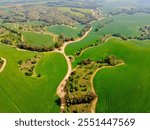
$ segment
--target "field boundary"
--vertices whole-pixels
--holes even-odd
[[[93,83],[95,75],[98,73],[96,72],[103,70],[101,69],[113,68],[124,65],[126,64],[123,62],[121,63],[120,63],[114,66],[104,66],[100,68],[97,69],[92,76],[90,81],[92,86],[92,89],[93,93],[97,94],[96,93],[94,87],[94,83]],[[98,95],[92,102],[91,111],[93,113],[95,113],[97,103],[98,99]]]
[[[1,68],[0,69],[0,73],[5,69],[7,62],[5,58],[1,57],[1,58],[4,62]]]
[[[70,60],[66,54],[65,53],[65,47],[66,49],[67,45],[72,44],[76,42],[81,41],[83,39],[91,32],[92,28],[92,26],[85,34],[83,37],[79,38],[74,41],[65,42],[61,48],[62,49],[58,50],[54,49],[56,50],[51,52],[57,52],[63,54],[67,62],[68,68],[67,74],[66,75],[63,80],[62,80],[57,88],[57,92],[56,92],[59,97],[60,97],[61,101],[61,111],[62,113],[64,109],[66,104],[65,103],[65,99],[64,99],[66,94],[64,88],[65,90],[65,86],[68,79],[72,71],[72,64]]]

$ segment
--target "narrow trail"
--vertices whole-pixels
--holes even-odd
[[[123,62],[121,63],[120,63],[114,66],[104,66],[100,68],[97,69],[93,74],[90,80],[90,81],[92,85],[92,90],[95,94],[96,93],[94,87],[94,83],[93,82],[94,78],[98,71],[99,71],[106,68],[113,68],[124,65],[126,64]],[[91,107],[91,112],[94,113],[95,113],[97,101],[98,101],[98,97],[96,97],[93,101]]]
[[[65,42],[64,44],[60,49],[61,52],[65,53],[65,49],[68,45],[74,43],[78,42],[82,40],[90,33],[93,28],[92,26],[85,34],[84,36],[76,39],[77,40]],[[66,55],[67,54],[65,54],[65,55]]]
[[[0,69],[0,73],[3,71],[5,67],[7,62],[6,59],[1,57],[1,58],[4,62],[1,68]]]
[[[91,32],[92,28],[92,26],[89,31],[86,32],[84,36],[73,41],[65,42],[63,46],[58,50],[59,49],[56,49],[52,52],[57,52],[63,54],[67,62],[68,68],[67,74],[66,75],[59,85],[57,89],[57,94],[61,99],[61,111],[62,113],[65,107],[65,101],[64,97],[65,99],[65,94],[66,94],[64,89],[68,79],[72,71],[72,64],[70,60],[66,54],[65,55],[65,50],[66,46],[73,43],[78,42],[82,40]]]
[[[65,58],[67,62],[68,68],[67,74],[66,75],[59,85],[57,89],[57,94],[61,99],[61,111],[63,111],[65,107],[65,101],[64,103],[65,93],[66,95],[64,88],[69,77],[72,71],[72,64],[70,60],[66,54],[65,53],[65,48],[70,44],[81,41],[82,40],[91,32],[92,28],[92,26],[85,34],[83,37],[79,38],[77,38],[77,39],[73,41],[65,42],[61,48],[60,49],[56,49],[53,51],[51,52],[55,52],[63,54],[63,55]],[[17,48],[16,46],[13,47],[17,49],[15,50],[22,51],[28,51],[26,50]],[[46,33],[42,33],[45,34],[51,34],[48,32]],[[23,41],[23,37],[22,35],[22,39]]]

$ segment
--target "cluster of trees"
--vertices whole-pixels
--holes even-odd
[[[78,34],[80,38],[81,37],[84,36],[86,32],[90,30],[91,26],[92,25],[88,24],[81,30],[82,31]]]
[[[58,39],[62,41],[63,43],[66,42],[70,41],[74,41],[76,39],[73,37],[67,37],[63,34],[65,33],[63,33],[59,35]]]
[[[133,8],[129,9],[123,9],[120,11],[114,12],[110,12],[107,14],[112,15],[118,15],[124,13],[128,14],[129,15],[134,15],[136,13],[145,13],[150,14],[150,8],[145,9],[143,8],[138,9],[136,8]]]
[[[96,18],[91,14],[93,13],[87,13],[80,10],[76,8],[71,8],[71,11],[76,12],[77,12],[84,15],[84,17],[78,17],[80,16],[77,17],[73,16],[73,20],[74,19],[80,23],[83,24],[87,24],[94,20],[96,20]]]
[[[142,34],[140,36],[142,40],[150,39],[150,25],[149,25],[142,27],[138,30],[142,32]]]
[[[108,64],[110,66],[114,66],[118,64],[118,60],[117,60],[116,56],[107,56],[103,61],[103,62]]]
[[[101,21],[99,25],[95,28],[95,32],[97,32],[101,29],[105,27],[105,25],[112,23],[114,20],[112,19],[108,20],[105,20]]]
[[[26,6],[28,5],[23,5],[19,7],[16,6],[15,8],[11,8],[12,11],[10,12],[2,11],[5,13],[1,13],[1,9],[0,12],[0,18],[4,19],[3,20],[3,22],[15,23],[20,22],[18,23],[23,23],[29,21],[29,20],[32,21],[34,20],[39,21],[43,21],[47,23],[48,25],[61,24],[73,25],[74,21],[69,17],[64,14],[65,13],[61,11],[54,7],[52,8],[46,7],[48,6],[40,5],[34,5]],[[20,15],[21,14],[23,15]]]
[[[82,60],[80,60],[82,61],[77,64],[79,65],[87,65],[91,63],[92,61],[89,57],[88,59]]]
[[[94,101],[92,100],[96,98],[96,97],[95,93],[91,92],[87,93],[89,94],[84,94],[79,97],[80,96],[75,95],[75,96],[71,98],[67,95],[65,97],[66,103],[68,108],[70,105],[80,104],[85,103],[91,103],[89,102]]]
[[[23,49],[24,49],[32,51],[42,52],[53,51],[54,50],[54,46],[43,46],[31,45],[24,43],[18,43],[17,46],[18,48]]]
[[[18,25],[18,29],[25,31],[29,31],[42,32],[46,31],[46,30],[45,27],[46,29],[46,24],[38,25],[31,25],[33,26],[29,25],[27,25],[22,23]]]
[[[121,33],[113,34],[112,35],[112,36],[120,38],[123,40],[135,39],[138,40],[145,40],[150,39],[150,29],[149,31],[145,29],[140,30],[142,29],[139,30],[143,32],[142,33],[140,36],[126,36],[119,34]]]
[[[103,59],[97,60],[96,62],[97,64],[106,65],[113,66],[117,65],[120,61],[116,58],[117,57],[113,55],[111,56],[107,56]],[[82,61],[78,62],[78,66],[79,65],[85,66],[92,63],[92,61],[89,57],[88,59],[80,60]],[[97,67],[99,67],[98,65]]]
[[[3,23],[10,23],[23,22],[27,22],[27,19],[26,19],[21,15],[18,14],[18,12],[9,12],[2,10],[0,10],[0,18],[3,19]]]
[[[0,38],[1,40],[0,41],[5,44],[8,44],[13,45],[11,44],[21,42],[21,33],[16,31],[17,30],[14,30],[5,26],[0,26],[1,30],[3,30],[1,33],[0,31],[1,35],[0,33]]]
[[[23,71],[26,76],[32,76],[33,75],[35,70],[35,66],[37,62],[40,58],[40,56],[39,58],[36,54],[36,56],[33,57],[35,58],[29,59],[28,59],[25,61],[24,62],[21,60],[18,61],[19,66],[21,70],[22,71]],[[41,77],[41,74],[37,74],[37,77]]]
[[[83,61],[79,62],[77,68],[73,71],[68,79],[67,83],[65,87],[66,94],[65,97],[65,101],[68,109],[70,106],[78,104],[83,104],[90,103],[96,98],[96,94],[91,90],[92,85],[91,87],[90,79],[95,70],[96,70],[101,67],[106,66],[114,66],[122,62],[119,60],[114,56],[108,56],[103,59],[102,59],[95,61],[94,61],[91,59],[90,58],[82,60]],[[68,110],[70,110],[69,108]]]
[[[91,70],[89,69],[84,68],[86,65],[91,63],[92,61],[90,59],[86,59],[88,60],[84,61],[85,66],[79,66],[75,71],[73,71],[68,79],[67,83],[65,87],[66,94],[65,96],[65,100],[67,107],[70,107],[71,105],[80,104],[91,103],[92,100],[96,98],[96,94],[91,90],[91,85],[89,81],[91,79],[89,79],[91,74],[92,74]],[[82,72],[80,68],[80,67],[82,68],[83,67]],[[92,68],[92,63],[91,66]]]
[[[115,33],[117,34],[112,34],[113,37],[117,37],[122,39],[123,40],[128,40],[128,38],[131,38],[132,40],[132,37],[128,37],[124,36],[119,33]]]
[[[49,25],[62,24],[71,25],[71,26],[76,22],[78,22],[82,24],[86,24],[92,22],[90,21],[96,20],[99,14],[99,11],[95,11],[97,15],[95,16],[91,13],[80,10],[83,9],[96,9],[97,6],[98,8],[98,3],[93,1],[75,1],[71,2],[70,0],[69,4],[67,1],[63,1],[59,2],[48,2],[47,4],[43,5],[36,5],[38,4],[28,5],[14,6],[13,8],[9,7],[11,11],[0,10],[0,18],[1,18],[5,21],[3,22],[16,23],[16,22],[23,23],[28,21],[32,21],[34,20],[39,21],[43,21],[47,23]],[[70,11],[64,11],[57,8],[58,6],[63,7],[70,7],[72,12],[77,12],[82,14],[82,16],[74,14],[75,13],[70,13]],[[50,6],[52,7],[49,7]]]

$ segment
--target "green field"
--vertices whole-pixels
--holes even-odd
[[[137,36],[141,34],[141,33],[138,29],[144,25],[149,25],[150,17],[150,15],[148,14],[141,13],[137,13],[133,15],[131,15],[123,14],[114,16],[109,18],[107,18],[103,21],[110,19],[115,20],[111,23],[106,25],[103,29],[99,31],[101,35],[102,34],[108,34],[119,33],[126,36]]]
[[[67,55],[75,55],[75,51],[76,52],[81,48],[83,48],[87,46],[92,43],[96,43],[97,40],[101,38],[99,37],[105,34],[108,34],[119,33],[126,36],[140,35],[141,33],[138,31],[139,27],[146,25],[148,25],[150,20],[150,15],[141,13],[142,14],[138,13],[134,15],[128,15],[124,14],[111,17],[112,18],[106,18],[102,21],[97,21],[93,23],[92,24],[93,28],[91,32],[90,32],[88,36],[81,41],[67,46],[67,49],[66,47],[65,51]],[[95,33],[95,28],[96,28],[103,23],[105,22],[103,21],[108,21],[112,20],[113,18],[113,22],[110,23],[105,25],[104,28],[98,30],[100,31],[96,32]]]
[[[34,45],[38,45],[43,46],[41,45],[50,46],[54,46],[53,37],[49,35],[35,33],[33,32],[22,32],[22,33],[24,37],[24,41],[28,43],[29,44]]]
[[[25,60],[29,58],[31,58],[37,54],[37,53],[26,51],[21,52],[16,50],[16,49],[9,46],[0,44],[0,57],[4,57],[7,61],[7,63],[5,69],[0,74],[0,112],[54,112],[59,112],[60,110],[60,106],[55,102],[58,98],[56,94],[56,90],[59,84],[65,75],[67,71],[67,64],[65,59],[63,55],[58,53],[39,53],[42,57],[42,58],[39,62],[36,67],[36,72],[41,74],[41,78],[32,77],[28,77],[26,76],[19,70],[18,63],[19,60]]]
[[[103,58],[107,55],[114,55],[118,58],[123,60],[126,64],[121,66],[107,69],[100,70],[96,75],[94,79],[94,86],[99,99],[98,102],[96,109],[96,112],[150,112],[150,106],[149,102],[150,98],[149,92],[150,93],[149,79],[150,75],[150,66],[149,68],[150,60],[150,46],[149,41],[139,41],[133,40],[129,41],[125,41],[114,38],[111,38],[106,44],[91,48],[84,52],[75,62],[77,62],[81,60],[82,59],[90,58],[94,60],[97,60]]]
[[[76,24],[74,25],[76,26],[72,27],[65,25],[55,25],[48,27],[48,31],[58,35],[63,34],[64,34],[65,37],[72,37],[77,38],[79,33],[80,33],[80,32],[84,27],[85,26],[80,24]]]
[[[136,0],[105,0],[105,2],[100,0],[83,0],[79,1],[57,0],[45,0],[48,2],[35,4],[31,2],[29,5],[21,2],[17,5],[0,7],[6,12],[0,11],[0,37],[0,58],[6,59],[6,65],[0,74],[0,113],[34,113],[85,112],[110,113],[150,113],[150,40],[145,40],[150,38],[150,15],[148,5],[144,5]],[[64,90],[59,94],[66,94],[61,99],[65,104],[60,104],[60,99],[56,93],[59,83]],[[99,20],[94,20],[101,17],[98,13],[102,13],[103,19]],[[107,13],[112,12],[119,12],[112,16]],[[97,97],[96,112],[94,101]],[[91,26],[92,28],[88,34],[86,32]],[[64,105],[64,109],[60,109],[60,105]],[[5,62],[1,62],[1,69],[2,68]],[[143,12],[143,9],[145,13],[134,13],[137,12]],[[128,11],[121,9],[129,9]]]

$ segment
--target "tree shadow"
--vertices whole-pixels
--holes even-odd
[[[61,99],[59,98],[58,97],[55,101],[55,103],[59,106],[61,106]]]

